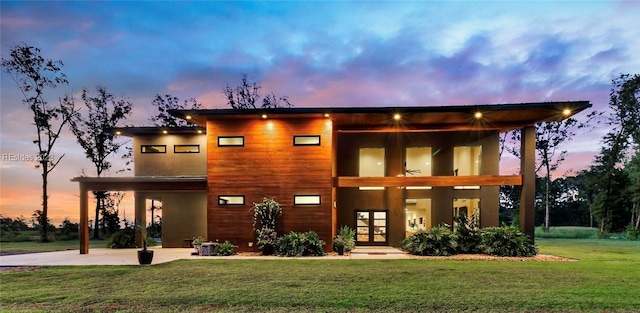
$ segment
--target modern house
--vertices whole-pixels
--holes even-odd
[[[162,201],[163,247],[182,247],[189,238],[200,235],[211,241],[230,241],[242,250],[251,250],[256,235],[252,230],[252,205],[266,197],[273,198],[284,206],[277,232],[281,234],[313,230],[327,243],[326,250],[330,250],[333,237],[340,226],[347,225],[357,230],[357,245],[397,245],[410,233],[444,223],[451,225],[456,214],[465,214],[478,220],[481,227],[498,226],[499,185],[521,185],[520,228],[533,239],[534,227],[535,172],[535,122],[563,120],[590,107],[589,101],[556,102],[489,105],[422,107],[387,107],[185,110],[171,112],[174,116],[188,120],[198,126],[181,128],[131,127],[116,129],[120,135],[133,137],[134,152],[134,176],[105,178],[81,177],[73,178],[80,185],[81,253],[88,253],[88,192],[98,190],[125,190],[134,192],[136,224],[146,225],[146,199]],[[522,130],[521,169],[518,175],[499,175],[499,132],[515,129]]]

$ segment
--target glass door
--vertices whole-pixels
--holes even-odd
[[[356,211],[356,243],[362,245],[386,245],[388,242],[388,236],[387,211]]]

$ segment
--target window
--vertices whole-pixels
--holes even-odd
[[[294,198],[294,205],[320,205],[321,203],[321,196],[319,195],[295,195]]]
[[[466,217],[468,224],[475,223],[479,226],[480,218],[480,198],[472,198],[470,199],[466,198],[459,198],[453,200],[453,207],[454,227],[457,216],[462,215]]]
[[[482,146],[460,146],[458,147],[454,147],[453,174],[455,176],[476,176],[480,175],[481,159]],[[480,186],[455,186],[454,189],[480,189]]]
[[[405,176],[409,177],[414,176],[431,176],[432,162],[432,158],[431,147],[411,147],[406,149],[405,172]],[[407,186],[406,189],[432,189],[432,187],[428,186]]]
[[[197,145],[175,145],[174,148],[174,153],[198,153],[200,152],[199,145],[195,144]]]
[[[432,226],[431,215],[432,203],[430,198],[423,198],[419,199],[405,199],[405,209],[406,227],[405,231],[414,233],[415,232],[422,230],[430,229]]]
[[[142,145],[141,148],[141,153],[166,153],[166,145]]]
[[[321,144],[321,139],[320,135],[295,135],[293,138],[293,145],[296,146],[320,146]]]
[[[385,148],[361,148],[359,152],[359,177],[385,177]],[[359,187],[360,190],[384,190],[384,187]]]
[[[218,198],[218,204],[221,205],[244,205],[245,203],[245,199],[244,195],[219,195]]]
[[[218,146],[222,147],[225,146],[244,146],[244,136],[219,136],[218,139]]]

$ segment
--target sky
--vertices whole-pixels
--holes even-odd
[[[156,94],[171,94],[181,99],[196,98],[206,109],[227,108],[222,89],[226,86],[238,86],[243,73],[262,86],[261,92],[287,97],[295,107],[426,106],[588,100],[596,110],[606,110],[612,79],[622,73],[640,73],[640,1],[231,1],[113,1],[4,1],[0,2],[0,56],[7,59],[11,48],[23,43],[38,47],[45,59],[62,60],[69,83],[47,91],[45,96],[51,104],[68,93],[77,96],[84,87],[94,92],[100,85],[116,96],[129,98],[134,104],[133,115],[120,125],[150,125],[148,118],[155,113],[151,101]],[[3,71],[0,75],[0,155],[0,215],[11,217],[22,215],[29,219],[34,210],[41,208],[41,177],[33,162],[7,160],[7,156],[32,156],[36,153],[33,117],[11,76]],[[78,186],[69,180],[84,173],[93,176],[95,170],[69,130],[65,129],[53,152],[55,156],[65,156],[50,176],[49,216],[56,226],[66,217],[79,221]],[[606,129],[596,129],[588,133],[580,132],[564,147],[570,154],[559,170],[559,175],[575,172],[588,166],[599,149],[599,140]],[[501,173],[512,174],[518,169],[507,157]],[[125,167],[118,157],[113,157],[114,166],[107,176],[117,176],[116,170]],[[130,219],[134,210],[124,208]],[[577,118],[585,118],[588,112],[582,112]]]

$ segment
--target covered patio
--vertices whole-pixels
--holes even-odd
[[[133,191],[135,200],[135,223],[136,227],[146,227],[146,198],[145,193],[162,192],[206,192],[207,188],[206,177],[199,176],[195,177],[149,177],[142,176],[138,177],[76,177],[70,180],[79,183],[80,197],[80,248],[80,254],[88,254],[89,250],[89,197],[88,193],[91,191]],[[140,242],[141,236],[138,232],[136,235],[136,241]]]

